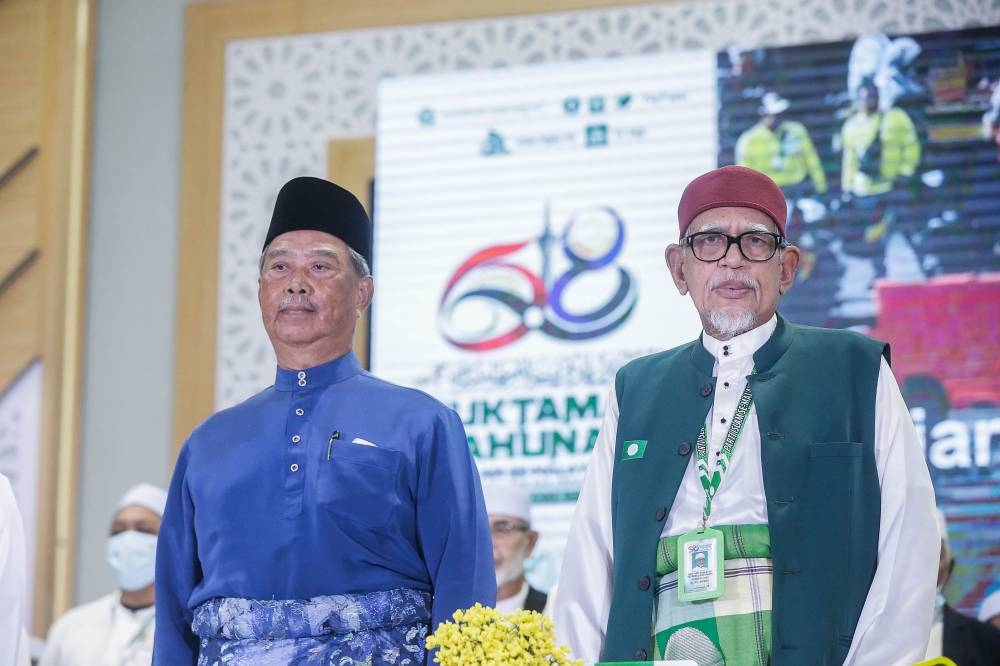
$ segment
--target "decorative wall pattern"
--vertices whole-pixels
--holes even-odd
[[[694,0],[690,2],[626,7],[236,41],[229,44],[226,53],[216,388],[216,408],[231,406],[272,382],[275,361],[261,324],[254,285],[261,246],[277,189],[289,178],[304,174],[323,175],[328,140],[374,135],[377,86],[382,77],[666,52],[680,49],[776,46],[843,40],[865,32],[912,33],[1000,24],[1000,0]]]

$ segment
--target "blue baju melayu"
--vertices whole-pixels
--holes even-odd
[[[362,370],[353,353],[332,361],[303,371],[278,370],[274,385],[239,405],[213,415],[192,432],[177,461],[159,537],[156,577],[157,622],[153,662],[161,666],[200,663],[422,663],[424,635],[456,609],[495,602],[495,583],[490,532],[477,473],[459,416],[428,395],[383,381]]]

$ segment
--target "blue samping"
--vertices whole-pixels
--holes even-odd
[[[192,629],[201,642],[198,666],[241,666],[245,665],[274,666],[296,664],[351,666],[358,664],[383,664],[395,666],[418,666],[424,663],[426,651],[424,644],[428,631],[431,598],[429,593],[410,589],[397,589],[382,592],[322,596],[304,600],[255,600],[240,598],[214,598],[195,608]]]

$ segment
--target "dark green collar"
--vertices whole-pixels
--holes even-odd
[[[760,373],[769,371],[790,346],[794,337],[794,330],[780,314],[776,314],[777,324],[774,332],[764,345],[754,353],[755,368]],[[714,369],[715,359],[702,342],[702,335],[691,345],[689,356],[692,363],[699,373],[711,377]]]
[[[790,326],[781,315],[777,314],[777,325],[774,332],[770,338],[753,356],[758,374],[770,371],[791,345],[795,334],[794,327]]]

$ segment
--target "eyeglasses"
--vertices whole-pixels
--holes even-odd
[[[714,262],[723,258],[728,252],[730,246],[735,243],[743,257],[752,262],[762,262],[770,260],[774,255],[779,247],[784,248],[789,244],[782,235],[773,232],[753,231],[747,232],[734,236],[714,231],[692,233],[685,238],[684,242],[692,251],[695,257],[701,261],[708,262]]]
[[[517,531],[526,532],[530,530],[530,526],[526,524],[504,520],[498,520],[490,523],[491,530],[492,534],[507,536]]]

